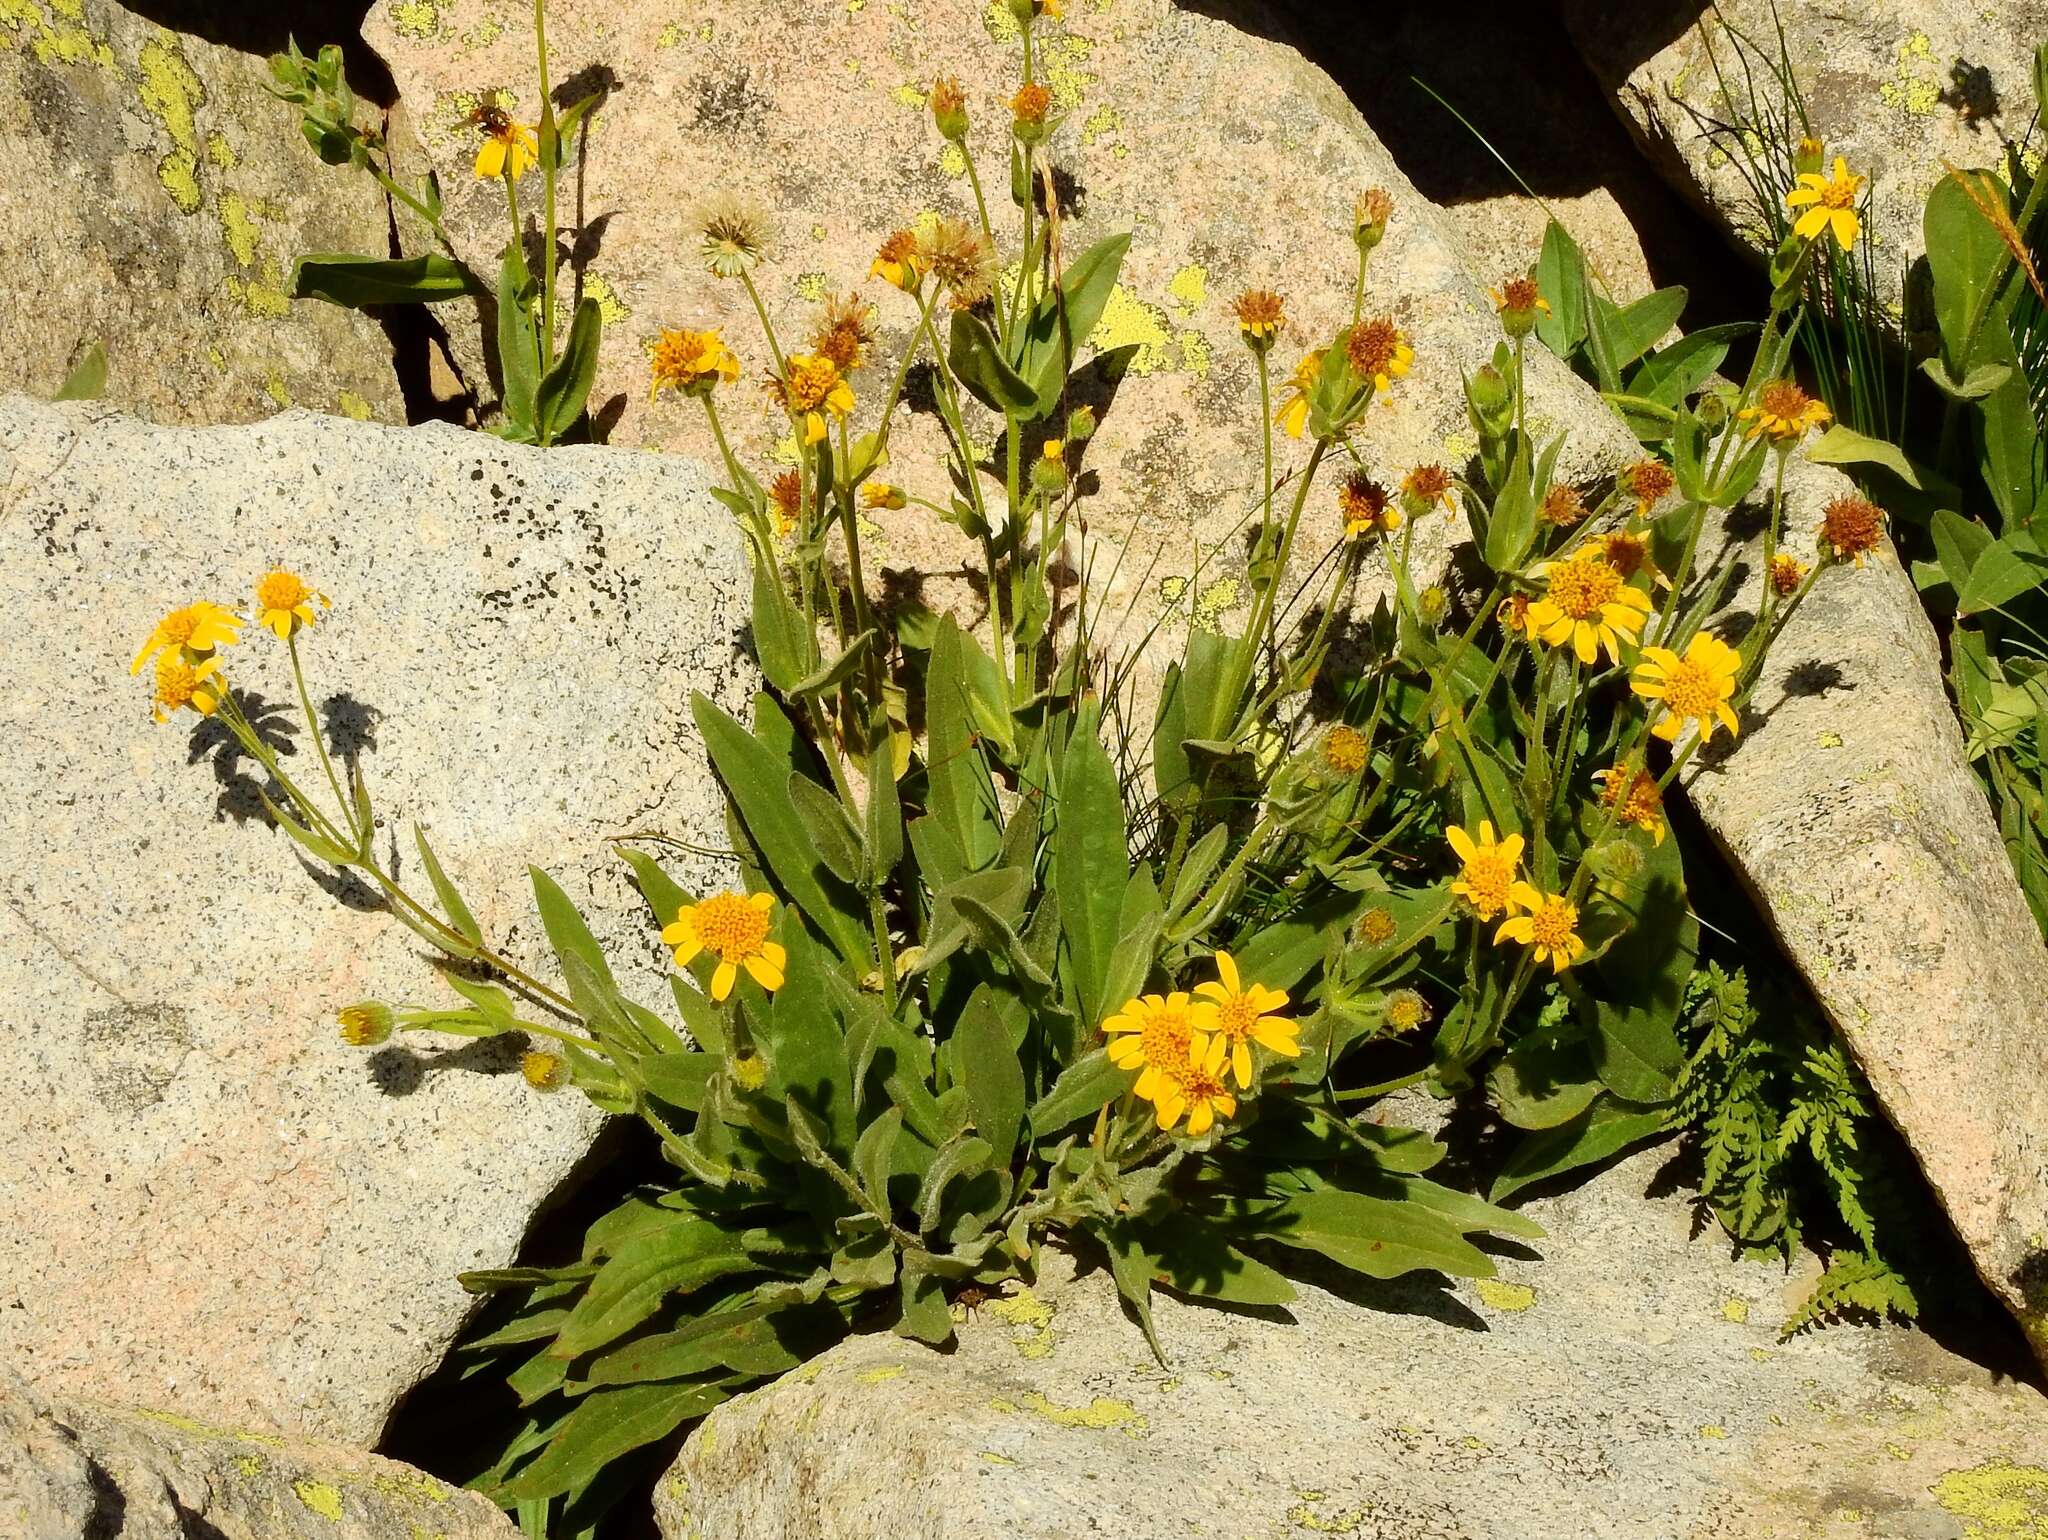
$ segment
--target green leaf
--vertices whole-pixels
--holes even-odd
[[[1603,388],[1619,390],[1621,373],[1653,347],[1676,324],[1687,303],[1688,293],[1681,285],[1660,289],[1618,309],[1596,294],[1589,296],[1592,329],[1614,370],[1615,384]]]
[[[958,1177],[970,1177],[990,1167],[993,1156],[992,1146],[980,1136],[962,1136],[951,1141],[938,1152],[924,1178],[917,1197],[916,1208],[920,1233],[928,1233],[938,1225],[942,1217],[944,1199],[947,1189]]]
[[[1518,569],[1534,538],[1538,508],[1547,489],[1535,485],[1530,459],[1530,441],[1525,434],[1516,434],[1512,459],[1488,517],[1483,553],[1488,566],[1497,573]]]
[[[592,1279],[557,1339],[552,1355],[567,1360],[610,1343],[650,1318],[670,1295],[689,1292],[721,1277],[757,1270],[760,1265],[743,1247],[738,1234],[706,1219],[678,1218],[675,1222],[636,1235],[625,1242]]]
[[[1337,892],[1297,912],[1293,917],[1261,930],[1231,951],[1242,977],[1279,990],[1293,990],[1308,973],[1323,961],[1330,943],[1367,908],[1371,894]]]
[[[899,1278],[901,1293],[901,1312],[893,1333],[937,1346],[949,1341],[953,1334],[953,1326],[941,1279],[928,1272],[914,1269],[906,1261]]]
[[[2038,552],[2002,539],[1985,546],[1969,570],[1966,580],[1958,584],[1957,611],[1963,616],[1998,608],[2048,582],[2048,558]]]
[[[1496,1272],[1492,1260],[1463,1237],[1463,1226],[1422,1204],[1329,1187],[1294,1195],[1257,1215],[1257,1231],[1284,1245],[1317,1252],[1369,1277],[1390,1278],[1419,1269],[1434,1269],[1457,1277],[1490,1277]]]
[[[1076,732],[1061,762],[1058,791],[1058,823],[1052,834],[1051,878],[1060,895],[1060,919],[1082,1019],[1097,1022],[1104,1013],[1104,988],[1111,955],[1119,940],[1119,913],[1130,870],[1122,797],[1114,765],[1093,732]]]
[[[865,839],[869,871],[869,886],[879,887],[884,884],[904,857],[904,828],[902,808],[889,748],[891,727],[883,710],[876,708],[868,742],[884,746],[868,756],[868,795],[865,813]]]
[[[1928,195],[1923,217],[1925,245],[1935,317],[1950,378],[1963,378],[1981,360],[1974,355],[1971,328],[1993,309],[1990,297],[2011,265],[2011,256],[1995,227],[1978,207],[1972,191],[1995,200],[1999,207],[2009,212],[2009,195],[2002,181],[1990,172],[1971,170],[1945,175]]]
[[[1113,1280],[1120,1294],[1137,1316],[1148,1343],[1162,1364],[1166,1361],[1164,1350],[1158,1339],[1151,1310],[1151,1287],[1156,1265],[1134,1222],[1124,1218],[1113,1218],[1096,1231],[1108,1252]]]
[[[1180,1293],[1240,1305],[1275,1307],[1289,1304],[1298,1297],[1295,1289],[1282,1274],[1235,1249],[1226,1230],[1185,1211],[1157,1224],[1129,1223],[1127,1232],[1149,1265],[1151,1283],[1167,1285]]]
[[[868,869],[861,836],[840,801],[833,793],[799,772],[791,772],[786,786],[795,812],[811,831],[818,858],[834,876],[851,886],[865,882]]]
[[[953,374],[984,406],[997,413],[1028,420],[1036,412],[1037,392],[1003,357],[999,345],[986,323],[968,310],[953,311],[947,362]]]
[[[1940,358],[1930,357],[1922,361],[1921,370],[1945,395],[1962,402],[1975,401],[1991,394],[2014,375],[2013,365],[2001,362],[1981,362],[1973,365],[1963,380],[1952,380]]]
[[[1627,392],[1672,408],[1680,407],[1709,379],[1725,359],[1732,344],[1757,331],[1754,323],[1724,323],[1692,331],[1644,359],[1628,377]]]
[[[481,944],[483,939],[481,928],[455,886],[448,878],[429,843],[423,826],[414,824],[416,843],[424,869],[446,915],[456,930],[473,943]]]
[[[107,376],[107,364],[104,346],[100,341],[94,341],[68,374],[53,399],[57,401],[98,400],[104,393]]]
[[[597,299],[586,295],[577,306],[562,353],[538,384],[535,403],[535,426],[543,445],[551,444],[570,431],[582,415],[595,377],[602,330],[602,311]]]
[[[520,240],[509,241],[503,253],[497,297],[496,339],[502,384],[503,409],[509,426],[518,434],[528,437],[537,436],[536,422],[537,396],[540,384],[539,335],[534,321],[535,287],[525,261]]]
[[[704,1415],[728,1398],[733,1380],[707,1384],[699,1382],[662,1382],[598,1389],[581,1398],[541,1456],[491,1496],[500,1503],[551,1498],[593,1481],[609,1464],[626,1453],[666,1437],[690,1419]]]
[[[468,267],[448,257],[429,253],[402,259],[375,258],[346,254],[309,254],[298,259],[292,271],[289,292],[294,299],[320,299],[348,308],[415,303],[437,303],[485,292]]]
[[[1994,537],[1980,525],[1949,509],[1937,509],[1930,518],[1929,530],[1942,571],[1950,584],[1959,594],[1976,563],[1994,543]]]
[[[879,631],[871,628],[854,637],[841,653],[790,688],[789,694],[800,697],[818,696],[836,689],[861,666],[868,652],[878,641]]]
[[[700,692],[692,698],[693,716],[719,776],[749,835],[793,904],[830,939],[836,951],[863,976],[874,964],[865,929],[865,914],[854,896],[834,881],[818,859],[813,833],[789,799],[790,763]],[[757,716],[767,724],[776,719],[787,728],[777,709],[764,697],[757,701]]]
[[[1953,502],[1957,496],[1955,484],[1931,469],[1912,460],[1893,444],[1858,432],[1838,422],[1807,446],[1804,452],[1807,459],[1815,463],[1840,466],[1875,466],[1891,474],[1911,488]]]
[[[1489,1193],[1489,1199],[1496,1204],[1527,1185],[1610,1158],[1630,1146],[1667,1131],[1672,1114],[1668,1108],[1643,1109],[1607,1096],[1601,1097],[1587,1111],[1564,1125],[1534,1133],[1523,1140],[1504,1164]]]
[[[929,811],[950,836],[968,872],[980,872],[993,861],[1001,843],[1001,822],[988,770],[974,728],[966,651],[971,645],[950,615],[941,621],[931,655],[927,694],[927,771]],[[959,874],[939,874],[943,881]]]
[[[1587,282],[1584,260],[1575,240],[1554,220],[1547,223],[1536,274],[1539,292],[1551,308],[1548,314],[1538,309],[1536,324],[1537,338],[1555,355],[1566,359],[1586,337]]]
[[[706,1314],[671,1332],[650,1335],[596,1357],[581,1374],[582,1383],[593,1386],[620,1385],[679,1379],[724,1368],[751,1375],[772,1375],[794,1367],[802,1360],[779,1340],[782,1323],[775,1318],[781,1306],[757,1304]]]
[[[271,818],[291,838],[319,860],[336,865],[346,865],[356,858],[353,852],[308,830],[287,814],[259,788],[258,794]]]
[[[757,550],[752,556],[752,634],[756,655],[771,686],[788,696],[811,669],[814,640],[806,635],[803,618],[788,594],[773,563]]]
[[[703,1110],[708,1082],[719,1062],[715,1056],[701,1051],[621,1057],[629,1059],[628,1073],[653,1095],[677,1107],[695,1113]]]
[[[1548,1030],[1538,1029],[1516,1041],[1495,1065],[1488,1078],[1492,1098],[1507,1122],[1524,1129],[1549,1129],[1577,1118],[1603,1091],[1586,1044],[1577,1037],[1561,1039]]]
[[[1624,1099],[1640,1104],[1660,1103],[1672,1095],[1683,1060],[1675,1027],[1698,954],[1698,923],[1687,904],[1678,841],[1668,839],[1649,848],[1635,841],[1644,862],[1639,886],[1632,886],[1618,905],[1626,918],[1626,936],[1588,969],[1598,986],[1583,990],[1590,1002],[1592,1060],[1603,1083]]]
[[[599,944],[575,907],[559,886],[541,868],[528,868],[542,922],[563,973],[565,983],[580,1015],[600,1037],[623,1036],[627,1047],[638,1051],[646,1047],[626,1020],[617,985]]]
[[[977,986],[954,1028],[952,1037],[966,1089],[974,1127],[992,1149],[991,1166],[1007,1170],[1025,1112],[1025,1083],[1022,1064],[989,985]]]
[[[1028,1116],[1034,1139],[1042,1139],[1094,1114],[1129,1087],[1132,1076],[1110,1062],[1105,1049],[1095,1047],[1070,1063],[1043,1097],[1031,1107]]]
[[[1132,239],[1129,233],[1106,236],[1086,250],[1063,272],[1058,292],[1041,296],[1019,337],[1015,338],[1019,349],[1016,374],[1036,392],[1028,416],[1035,421],[1054,411],[1064,390],[1075,352],[1085,343],[1107,305]]]

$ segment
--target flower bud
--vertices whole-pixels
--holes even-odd
[[[374,1047],[385,1043],[392,1035],[395,1025],[395,1015],[389,1006],[377,1001],[361,1001],[342,1008],[337,1014],[342,1041],[354,1047]]]
[[[1825,161],[1825,146],[1821,140],[1812,136],[1806,136],[1799,140],[1795,148],[1794,161],[1794,175],[1821,175]]]
[[[569,1083],[571,1076],[567,1060],[560,1055],[546,1051],[536,1050],[525,1053],[521,1060],[521,1073],[528,1085],[538,1092],[551,1093],[560,1089]]]
[[[1355,202],[1354,219],[1354,240],[1362,253],[1371,251],[1383,241],[1393,207],[1391,196],[1384,189],[1375,187],[1360,195]]]
[[[1097,427],[1097,415],[1092,407],[1083,405],[1070,412],[1067,423],[1065,437],[1068,442],[1085,443],[1094,435]]]
[[[727,1061],[733,1083],[742,1091],[751,1092],[759,1091],[765,1084],[767,1077],[767,1061],[761,1054],[748,1050],[742,1050],[730,1057]]]
[[[1054,494],[1064,489],[1067,483],[1067,474],[1064,459],[1064,445],[1060,439],[1048,439],[1043,446],[1041,454],[1032,466],[1031,481],[1034,488],[1043,493]]]
[[[1484,432],[1503,435],[1511,425],[1513,416],[1512,388],[1505,375],[1488,363],[1475,371],[1466,383],[1466,394],[1475,424]]]
[[[1440,626],[1448,611],[1448,595],[1442,587],[1433,585],[1422,591],[1418,598],[1418,611],[1422,620],[1432,626]]]
[[[1049,132],[1048,117],[1052,102],[1051,92],[1040,82],[1028,82],[1019,89],[1010,102],[1013,115],[1013,133],[1019,143],[1029,146],[1042,142]]]
[[[956,79],[952,77],[940,77],[935,80],[929,95],[929,103],[936,128],[946,140],[957,143],[963,141],[967,135],[969,124],[966,98]]]

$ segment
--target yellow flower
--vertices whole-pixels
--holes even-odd
[[[1861,230],[1856,207],[1859,192],[1867,177],[1849,172],[1844,157],[1836,156],[1831,177],[1824,177],[1817,172],[1801,173],[1785,200],[1789,209],[1804,209],[1794,224],[1794,235],[1808,241],[1830,229],[1841,250],[1849,251]]]
[[[1834,560],[1852,559],[1858,568],[1862,567],[1865,556],[1876,550],[1882,542],[1884,531],[1884,513],[1876,505],[1861,497],[1847,496],[1832,500],[1825,508],[1818,538],[1823,554],[1831,553]]]
[[[247,624],[243,617],[209,601],[197,601],[165,616],[154,629],[131,664],[131,676],[138,673],[151,657],[166,649],[181,649],[190,654],[203,654],[240,641],[239,628]]]
[[[1227,1047],[1232,1071],[1241,1090],[1251,1088],[1253,1065],[1250,1044],[1255,1041],[1277,1055],[1299,1057],[1299,1024],[1275,1014],[1289,1003],[1287,994],[1256,983],[1243,984],[1234,961],[1228,953],[1220,950],[1214,956],[1219,979],[1197,985],[1194,992],[1204,998],[1192,1007],[1195,1026]]]
[[[226,681],[219,675],[220,659],[212,654],[193,662],[182,649],[162,652],[156,663],[153,717],[159,724],[168,721],[170,714],[188,706],[202,715],[210,716],[218,706]]]
[[[310,588],[296,575],[284,569],[275,569],[259,581],[256,587],[257,622],[282,639],[289,639],[299,628],[315,624],[316,616],[312,601],[317,599],[323,608],[332,606],[325,593]]]
[[[1440,506],[1448,512],[1455,512],[1451,475],[1442,465],[1433,463],[1418,466],[1410,470],[1401,482],[1401,493],[1408,512],[1415,517],[1420,517],[1434,506]]]
[[[1385,1021],[1388,1029],[1396,1033],[1405,1033],[1426,1024],[1432,1017],[1428,1001],[1417,991],[1403,988],[1388,995],[1385,1006]]]
[[[1291,438],[1303,438],[1310,410],[1309,399],[1321,374],[1325,355],[1324,350],[1313,350],[1302,359],[1285,387],[1288,395],[1275,415],[1275,421]]]
[[[1614,767],[1595,772],[1592,779],[1601,785],[1601,806],[1616,809],[1617,821],[1652,834],[1654,844],[1661,845],[1667,828],[1662,814],[1661,794],[1655,778],[1643,769]]]
[[[1510,634],[1520,636],[1532,642],[1535,638],[1535,633],[1531,620],[1533,602],[1529,595],[1516,593],[1503,600],[1497,611],[1497,618],[1502,627]]]
[[[1528,616],[1529,633],[1553,648],[1570,644],[1583,664],[1594,664],[1602,648],[1618,663],[1621,638],[1634,640],[1652,606],[1648,595],[1625,584],[1619,572],[1598,556],[1584,554],[1563,562],[1546,564],[1535,571],[1547,574],[1546,593],[1530,605]]]
[[[1807,567],[1790,554],[1779,552],[1773,556],[1768,576],[1772,590],[1778,597],[1789,598],[1797,592],[1807,575]]]
[[[1347,537],[1359,537],[1377,534],[1388,534],[1400,528],[1405,519],[1403,513],[1394,503],[1387,489],[1362,469],[1354,469],[1339,488],[1339,508],[1344,521],[1344,532]]]
[[[1545,894],[1527,882],[1516,882],[1513,891],[1513,902],[1526,912],[1506,920],[1495,932],[1495,943],[1510,939],[1532,947],[1537,964],[1549,961],[1559,974],[1585,953],[1585,944],[1577,931],[1579,911],[1564,895]]]
[[[793,354],[788,357],[786,376],[771,376],[768,383],[770,393],[793,418],[802,418],[805,444],[814,444],[826,437],[825,411],[843,418],[855,408],[855,395],[832,360],[814,355]]]
[[[1165,996],[1155,994],[1134,998],[1104,1021],[1102,1030],[1109,1039],[1107,1056],[1118,1069],[1141,1071],[1132,1090],[1141,1098],[1156,1101],[1174,1072],[1185,1068],[1207,1046],[1196,1030],[1191,995],[1178,991]]]
[[[769,491],[769,503],[775,517],[777,534],[785,539],[798,528],[802,506],[802,480],[797,470],[787,470],[778,475],[771,484]]]
[[[1446,828],[1445,837],[1464,867],[1459,879],[1450,884],[1450,892],[1465,899],[1479,919],[1486,920],[1503,911],[1513,912],[1517,868],[1525,841],[1517,833],[1497,842],[1491,821],[1483,820],[1478,825],[1476,841],[1464,828],[1453,825]]]
[[[1788,447],[1803,437],[1810,429],[1824,426],[1831,420],[1831,412],[1825,404],[1809,396],[1792,380],[1780,379],[1766,384],[1761,390],[1756,404],[1739,410],[1738,417],[1751,423],[1747,436],[1751,441],[1761,435],[1768,436],[1775,446]]]
[[[861,490],[863,503],[869,510],[900,510],[906,506],[907,498],[903,490],[887,482],[871,481],[864,484]]]
[[[1389,317],[1379,317],[1354,326],[1348,335],[1346,352],[1354,374],[1362,381],[1370,382],[1375,391],[1383,397],[1390,393],[1392,379],[1407,375],[1414,357],[1413,350]]]
[[[1205,1135],[1220,1117],[1234,1116],[1237,1104],[1223,1075],[1226,1046],[1222,1037],[1198,1038],[1188,1060],[1164,1077],[1157,1094],[1150,1098],[1155,1103],[1158,1128],[1171,1132],[1184,1114],[1187,1120],[1186,1131],[1191,1138]]]
[[[708,950],[718,957],[711,984],[712,999],[723,1002],[730,995],[741,967],[766,991],[771,993],[783,985],[787,963],[787,948],[768,939],[774,900],[772,895],[725,892],[680,909],[675,922],[661,930],[661,939],[673,947],[676,965],[687,966],[701,951]]]
[[[474,160],[474,174],[478,179],[519,178],[538,161],[538,141],[532,128],[514,120],[504,108],[494,103],[487,103],[477,109],[474,120],[484,137]]]
[[[1639,696],[1662,703],[1663,711],[1651,731],[1668,741],[1675,741],[1688,720],[1698,722],[1703,739],[1710,742],[1716,722],[1725,726],[1732,738],[1739,733],[1739,722],[1729,703],[1742,662],[1736,650],[1716,637],[1703,633],[1695,635],[1682,658],[1667,647],[1645,647],[1632,676],[1631,689]]]
[[[739,360],[724,344],[718,330],[662,329],[650,354],[651,400],[656,399],[663,388],[671,388],[686,396],[706,396],[722,381],[736,380],[740,372]]]
[[[907,292],[914,291],[920,282],[924,271],[917,235],[913,230],[905,228],[893,231],[884,239],[870,268],[869,276],[882,278],[893,286]]]

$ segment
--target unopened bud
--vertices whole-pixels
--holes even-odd
[[[537,1091],[551,1093],[560,1089],[570,1082],[570,1068],[565,1058],[552,1052],[536,1050],[525,1053],[521,1060],[521,1073],[528,1085]]]
[[[342,1008],[337,1014],[342,1041],[354,1047],[374,1047],[383,1044],[391,1037],[395,1024],[394,1014],[389,1006],[377,1001],[361,1001]]]
[[[1097,427],[1097,415],[1092,407],[1083,405],[1070,412],[1066,427],[1065,440],[1076,443],[1084,443],[1092,437]]]

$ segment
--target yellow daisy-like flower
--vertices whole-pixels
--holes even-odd
[[[708,395],[720,382],[737,380],[741,369],[737,357],[726,347],[717,329],[703,331],[663,328],[650,353],[651,401],[666,387],[687,396]]]
[[[865,507],[871,510],[901,510],[906,506],[907,498],[902,489],[886,482],[871,481],[864,484],[861,490],[862,500]]]
[[[771,376],[767,384],[771,394],[793,418],[802,418],[805,444],[815,444],[827,436],[826,411],[842,418],[851,413],[856,404],[854,393],[832,360],[812,355],[791,354],[787,360],[787,376]]]
[[[167,649],[203,654],[240,641],[239,629],[248,623],[243,617],[209,601],[196,601],[165,616],[154,629],[131,664],[131,676],[138,674],[151,657]]]
[[[1140,1071],[1133,1090],[1139,1097],[1156,1102],[1174,1074],[1186,1068],[1208,1046],[1196,1028],[1193,998],[1186,992],[1176,991],[1164,996],[1154,994],[1133,998],[1103,1022],[1102,1032],[1108,1037],[1107,1056],[1117,1068]]]
[[[538,162],[538,140],[532,128],[513,119],[504,108],[493,103],[488,103],[478,109],[474,120],[484,137],[474,160],[474,174],[479,179],[489,180],[504,177],[516,180]]]
[[[1594,664],[1602,648],[1618,663],[1621,639],[1635,640],[1652,606],[1648,594],[1626,585],[1620,573],[1600,557],[1589,553],[1535,569],[1548,575],[1545,595],[1531,603],[1528,614],[1529,633],[1552,647],[1571,645],[1582,664]]]
[[[1433,507],[1440,506],[1447,512],[1455,512],[1452,477],[1442,465],[1432,463],[1414,467],[1401,480],[1401,493],[1408,512],[1419,518]]]
[[[1805,393],[1793,380],[1781,379],[1766,384],[1760,392],[1756,403],[1738,411],[1738,418],[1751,422],[1746,438],[1768,437],[1775,446],[1790,447],[1812,429],[1826,426],[1831,419],[1831,412],[1825,404]]]
[[[1643,769],[1615,767],[1595,772],[1592,779],[1601,785],[1601,806],[1615,809],[1618,821],[1651,834],[1654,844],[1662,845],[1666,830],[1661,798],[1656,778]]]
[[[210,655],[194,661],[183,650],[170,650],[160,655],[156,663],[153,716],[158,723],[166,722],[178,710],[189,707],[204,716],[211,716],[219,704],[226,681],[221,675],[219,657]]]
[[[552,1092],[560,1089],[570,1081],[570,1065],[560,1054],[542,1050],[535,1050],[524,1053],[521,1059],[521,1075],[532,1089],[543,1092]]]
[[[259,581],[256,587],[256,621],[282,639],[289,639],[299,628],[313,625],[317,617],[312,602],[317,599],[323,609],[331,606],[331,602],[325,594],[308,586],[296,575],[284,569],[274,569]]]
[[[1390,394],[1392,381],[1407,374],[1414,358],[1414,351],[1389,317],[1379,317],[1352,327],[1345,348],[1354,374],[1362,381],[1369,381],[1380,397]]]
[[[1519,636],[1531,642],[1535,641],[1535,632],[1531,622],[1531,614],[1534,600],[1526,594],[1515,593],[1503,600],[1496,612],[1498,623],[1511,635]]]
[[[1309,399],[1321,374],[1325,355],[1325,350],[1314,350],[1304,356],[1285,387],[1286,397],[1275,414],[1275,422],[1288,436],[1297,439],[1303,438],[1310,410]]]
[[[1450,891],[1465,900],[1479,919],[1486,920],[1503,911],[1513,913],[1516,873],[1525,841],[1518,833],[1496,842],[1494,827],[1488,819],[1480,821],[1476,839],[1459,825],[1446,826],[1445,837],[1464,867],[1459,879],[1450,884]]]
[[[1276,292],[1262,289],[1247,289],[1237,297],[1233,305],[1242,337],[1250,344],[1261,351],[1275,340],[1285,319],[1283,297]]]
[[[1513,892],[1514,903],[1526,912],[1507,919],[1495,932],[1495,943],[1510,939],[1532,947],[1536,963],[1549,962],[1559,974],[1585,954],[1586,947],[1577,930],[1579,915],[1578,907],[1561,894],[1545,894],[1527,882],[1516,882]]]
[[[1388,995],[1385,1006],[1385,1021],[1389,1030],[1398,1034],[1414,1030],[1430,1021],[1432,1012],[1427,1000],[1413,989],[1399,989]]]
[[[1835,157],[1832,177],[1825,177],[1814,171],[1800,174],[1785,201],[1789,209],[1802,210],[1793,226],[1795,237],[1808,241],[1830,230],[1842,251],[1851,249],[1861,229],[1856,204],[1866,177],[1850,172],[1843,157]]]
[[[722,1002],[730,996],[741,967],[766,991],[771,993],[783,985],[788,954],[785,947],[769,939],[774,901],[773,895],[724,892],[680,909],[674,922],[662,930],[661,939],[673,948],[676,965],[686,966],[706,949],[718,957],[711,984],[712,999]]]
[[[1599,542],[1600,557],[1626,581],[1641,571],[1649,576],[1654,587],[1670,588],[1670,579],[1657,566],[1652,556],[1647,538],[1641,533],[1625,530],[1611,532],[1601,538]]]
[[[1187,1062],[1166,1075],[1153,1098],[1158,1128],[1171,1132],[1183,1116],[1187,1118],[1186,1133],[1193,1138],[1206,1134],[1219,1119],[1234,1116],[1238,1104],[1224,1077],[1226,1045],[1221,1037],[1198,1038]]]
[[[1729,704],[1742,663],[1738,651],[1716,637],[1703,633],[1694,636],[1683,657],[1668,648],[1646,647],[1630,681],[1634,694],[1662,703],[1663,711],[1651,731],[1668,741],[1676,741],[1687,722],[1698,722],[1703,740],[1710,741],[1716,723],[1725,726],[1732,738],[1739,733],[1739,720]]]
[[[1288,1004],[1288,994],[1256,983],[1244,984],[1234,961],[1227,952],[1219,950],[1214,956],[1219,979],[1197,985],[1194,992],[1204,998],[1192,1007],[1195,1027],[1228,1048],[1231,1069],[1240,1089],[1252,1088],[1253,1061],[1249,1045],[1254,1041],[1279,1056],[1299,1057],[1299,1024],[1275,1014]]]

